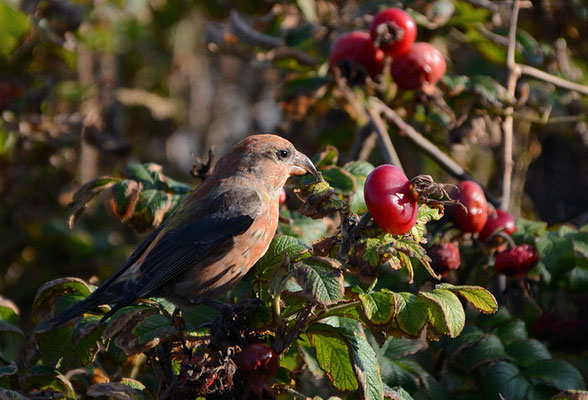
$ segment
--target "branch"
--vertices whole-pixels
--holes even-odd
[[[284,41],[280,38],[262,33],[252,28],[236,10],[231,10],[229,17],[231,31],[245,43],[267,49],[271,49],[284,46]]]
[[[437,162],[452,175],[459,180],[469,180],[476,181],[468,172],[442,151],[437,146],[431,142],[407,123],[393,110],[377,98],[371,96],[370,102],[373,106],[378,108],[384,115],[389,120],[394,123],[397,127],[405,133],[408,138],[427,154]],[[483,188],[487,199],[494,205],[498,205],[500,201],[486,188],[480,184]]]
[[[396,166],[404,173],[403,167],[389,135],[383,120],[380,115],[381,111],[374,107],[373,107],[368,103],[366,110],[370,118],[370,126],[372,126],[378,137],[378,141],[380,142],[382,153],[386,161]]]
[[[511,106],[506,108],[505,112],[506,116],[503,123],[503,163],[502,196],[500,206],[501,210],[508,210],[510,203],[513,164],[514,164],[512,156],[513,150],[513,132],[514,118],[513,120],[514,107]],[[508,38],[507,59],[507,92],[510,97],[515,98],[516,84],[520,75],[520,71],[515,63],[516,37],[517,24],[520,5],[520,0],[514,0],[511,18]]]
[[[518,64],[515,66],[519,69],[520,73],[536,78],[555,85],[562,88],[578,92],[584,95],[588,95],[588,86],[573,82],[556,76],[540,70],[531,66],[526,65],[522,64]]]

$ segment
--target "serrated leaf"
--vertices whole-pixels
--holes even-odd
[[[560,390],[577,389],[585,389],[585,385],[582,376],[579,371],[566,361],[551,359],[549,360],[542,360],[531,365],[525,370],[525,375],[531,378],[537,379],[551,386]]]
[[[525,400],[530,387],[529,382],[521,375],[519,370],[514,364],[504,361],[500,361],[491,366],[483,378],[483,390],[485,399],[497,399],[501,395],[503,398],[511,400]]]
[[[356,376],[362,387],[363,398],[370,400],[378,400],[383,398],[383,384],[381,378],[380,371],[375,352],[366,339],[363,328],[357,321],[346,318],[339,318],[339,326],[338,330],[344,332],[343,335],[349,344],[353,361]]]
[[[343,274],[340,268],[341,264],[337,260],[318,257],[313,257],[300,261],[294,265],[294,272],[297,281],[303,289],[303,293],[310,299],[321,305],[330,305],[340,301],[343,297]]]
[[[163,189],[165,186],[162,176],[162,166],[154,163],[131,163],[124,166],[121,172],[126,177],[140,182],[144,185],[146,189]]]
[[[301,254],[306,252],[310,249],[300,242],[294,237],[286,235],[275,236],[271,242],[268,249],[261,259],[255,264],[258,279],[268,279],[273,271],[282,261],[286,254],[288,255],[291,261],[295,261]]]
[[[545,345],[537,340],[533,339],[529,339],[525,340],[517,341],[509,345],[506,349],[507,354],[515,360],[517,364],[523,367],[527,367],[537,362],[544,360],[551,359],[551,355]]]
[[[427,305],[423,299],[411,293],[405,292],[400,292],[396,298],[397,302],[398,311],[396,319],[400,329],[407,334],[414,337],[418,337],[427,320],[428,312]]]
[[[575,256],[572,242],[568,238],[560,237],[556,232],[552,232],[540,238],[537,243],[537,250],[540,258],[552,275],[553,280],[574,268],[575,264]]]
[[[403,388],[399,386],[394,386],[396,387],[388,388],[390,387],[385,387],[384,392],[384,398],[388,399],[399,400],[413,400],[413,397],[405,390]]]
[[[482,364],[491,362],[504,357],[505,353],[504,346],[498,337],[494,335],[485,335],[465,352],[464,364],[466,368],[472,369]]]
[[[322,218],[334,212],[347,209],[347,203],[339,197],[337,195],[335,190],[325,181],[320,181],[301,188],[295,189],[295,193],[304,204],[298,211],[303,215],[316,219]]]
[[[437,286],[437,288],[449,290],[460,295],[461,296],[476,309],[484,313],[495,313],[498,309],[498,304],[493,294],[483,287],[475,286],[462,286],[464,285],[457,286],[445,283]]]
[[[501,340],[505,345],[511,344],[517,341],[524,340],[528,338],[526,327],[524,322],[520,320],[514,320],[500,326],[496,329],[495,333]]]
[[[68,277],[58,279],[45,283],[38,289],[34,299],[32,313],[42,319],[48,319],[64,311],[73,305],[77,301],[85,299],[92,292],[92,288],[85,282],[78,278]]]
[[[479,328],[475,326],[471,325],[466,325],[464,329],[460,335],[456,338],[444,338],[443,343],[444,343],[445,351],[448,356],[453,354],[455,352],[465,351],[484,337],[486,336],[484,332]]]
[[[461,303],[455,294],[448,290],[442,289],[435,289],[430,292],[419,292],[419,296],[423,297],[431,302],[434,306],[428,307],[429,313],[429,319],[434,329],[440,333],[447,334],[451,337],[456,337],[463,329],[465,325],[465,312]]]
[[[71,230],[76,218],[83,212],[90,200],[92,200],[96,195],[109,188],[121,179],[106,176],[102,176],[91,180],[83,185],[74,193],[72,201],[69,205],[70,211],[70,215],[68,219],[68,225]]]
[[[326,328],[321,324],[316,324],[309,327],[309,331],[308,336],[316,352],[316,356],[320,367],[327,375],[336,388],[343,391],[348,390],[356,390],[358,387],[358,383],[354,373],[350,352],[347,343],[340,334],[330,327]]]
[[[414,275],[414,271],[410,257],[405,253],[403,252],[399,252],[394,255],[398,258],[401,266],[407,269],[408,277],[408,283],[411,284],[413,283]]]
[[[171,198],[171,194],[155,189],[149,189],[141,192],[135,205],[135,209],[132,216],[128,220],[129,222],[137,231],[142,232],[153,228],[157,228],[162,223],[172,204]]]
[[[132,334],[136,336],[136,344],[147,349],[155,347],[161,342],[166,340],[176,334],[176,329],[169,317],[159,314],[152,314],[140,321],[132,330]]]
[[[369,294],[360,294],[359,298],[361,301],[365,315],[374,325],[380,325],[388,323],[396,314],[396,294],[383,288],[382,291]]]

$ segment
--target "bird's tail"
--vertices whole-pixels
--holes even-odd
[[[101,305],[106,303],[101,296],[95,296],[91,295],[83,300],[76,303],[71,307],[48,321],[47,322],[47,327],[50,329],[54,329],[63,325],[77,316],[94,309]]]

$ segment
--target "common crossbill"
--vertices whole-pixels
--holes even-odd
[[[239,281],[266,251],[276,231],[279,215],[279,196],[286,181],[290,176],[310,173],[318,178],[318,172],[308,157],[297,151],[289,141],[271,134],[249,136],[236,144],[216,164],[211,175],[198,186],[193,191],[164,223],[140,244],[123,266],[119,269],[89,296],[49,322],[50,326],[59,326],[79,315],[104,304],[114,305],[106,317],[123,307],[145,297],[165,297],[179,306],[199,304],[222,293]]]

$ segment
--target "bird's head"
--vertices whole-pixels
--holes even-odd
[[[311,160],[305,155],[296,150],[294,146],[288,140],[272,134],[261,134],[247,137],[235,144],[227,154],[220,159],[214,169],[214,174],[233,174],[237,172],[244,175],[259,179],[273,189],[280,190],[289,177],[303,175],[311,172],[319,180],[319,174]]]

